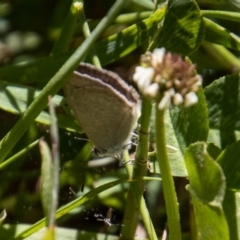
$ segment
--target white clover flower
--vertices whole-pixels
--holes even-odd
[[[153,53],[147,52],[145,55],[141,56],[141,65],[143,66],[136,67],[135,74],[132,76],[137,85],[141,93],[145,96],[149,98],[159,102],[158,107],[161,110],[165,110],[172,104],[176,106],[180,106],[189,107],[198,102],[198,98],[196,94],[202,82],[202,79],[200,75],[196,75],[195,66],[188,61],[186,61],[179,55],[168,52],[163,48],[159,49],[155,49]]]

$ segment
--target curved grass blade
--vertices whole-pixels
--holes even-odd
[[[205,26],[205,40],[227,47],[234,49],[240,50],[240,40],[239,36],[231,32],[225,28],[219,25],[208,19],[204,18],[203,18]]]
[[[96,53],[99,58],[102,65],[103,66],[116,60],[128,54],[144,43],[145,41],[149,40],[158,29],[158,25],[163,18],[166,11],[166,7],[164,6],[158,10],[147,19],[139,23],[133,25],[125,29],[121,32],[117,34],[113,35],[108,38],[95,43],[94,45],[96,50]],[[16,65],[8,66],[0,68],[0,72],[1,80],[4,80],[10,82],[26,83],[39,82],[43,83],[49,80],[63,64],[71,55],[71,53],[65,53],[61,54],[57,54],[53,56],[49,56],[45,58],[40,59],[34,62],[21,65]],[[84,60],[90,62],[92,58],[88,57]]]
[[[118,184],[122,183],[122,181],[121,180],[118,180],[102,185],[99,187],[91,191],[86,194],[67,204],[59,209],[56,214],[56,219],[57,219],[69,212],[75,208],[80,206],[87,202],[100,193],[108,189],[117,185]],[[14,240],[18,240],[23,239],[29,236],[34,233],[40,229],[45,226],[46,218],[43,218],[43,219],[34,224],[29,228],[24,231],[13,238]]]

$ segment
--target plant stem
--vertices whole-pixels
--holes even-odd
[[[50,228],[54,228],[55,224],[55,216],[58,204],[58,200],[59,182],[59,171],[60,167],[59,146],[59,136],[58,131],[57,120],[54,106],[52,101],[50,97],[49,99],[49,110],[51,118],[50,132],[52,148],[52,175],[52,179],[51,200],[49,208],[48,217],[49,223],[48,227]]]
[[[240,22],[240,13],[238,12],[226,11],[210,10],[201,10],[201,12],[204,17],[215,18],[224,19],[232,21]]]
[[[207,52],[207,53],[213,57],[215,61],[213,62],[217,62],[219,66],[220,67],[231,71],[234,69],[232,68],[240,69],[240,61],[238,57],[237,57],[226,48],[223,46],[216,44],[211,43],[206,41],[203,41],[202,46]]]
[[[90,37],[91,36],[91,32],[84,12],[82,8],[82,11],[81,11],[79,16],[81,24],[82,24],[82,30],[85,37],[86,38]],[[90,52],[89,53],[93,64],[97,67],[101,69],[101,64],[96,52],[94,45],[90,50]]]
[[[158,239],[156,234],[144,199],[142,195],[144,191],[145,182],[141,180],[130,184],[124,215],[123,226],[121,233],[121,239],[127,240],[134,239],[136,228],[138,224],[139,220],[139,212],[140,212],[146,229],[149,237],[152,240]],[[143,97],[142,106],[142,112],[140,122],[139,142],[136,153],[136,157],[133,174],[133,179],[141,179],[146,175],[147,171],[148,142],[148,131],[150,122],[151,110],[151,102]],[[131,173],[128,177],[132,177]]]
[[[139,21],[141,21],[149,17],[153,12],[151,11],[147,11],[145,12],[140,12],[128,13],[122,14],[117,17],[114,22],[116,24],[133,24]]]
[[[76,28],[77,24],[77,19],[78,21],[79,13],[84,10],[83,9],[80,4],[72,3],[72,4],[69,11],[65,21],[64,22],[61,32],[57,40],[54,45],[50,55],[52,55],[60,53],[67,52],[69,48],[70,42],[72,41],[72,37]]]
[[[169,240],[181,240],[181,235],[180,220],[178,206],[176,193],[173,178],[171,172],[170,166],[167,153],[165,136],[164,119],[164,111],[159,110],[156,103],[156,117],[155,121],[156,141],[157,153],[157,157],[159,164],[161,173],[163,190],[167,214],[169,233]]]
[[[16,161],[19,161],[19,158],[28,152],[39,143],[39,139],[38,139],[32,143],[28,146],[17,153],[9,158],[10,159],[6,159],[1,165],[0,163],[0,171],[4,169],[4,168],[10,166],[8,165]]]

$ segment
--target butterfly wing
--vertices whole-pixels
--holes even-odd
[[[85,133],[99,151],[105,152],[111,154],[121,151],[128,141],[133,127],[133,122],[135,122],[137,118],[137,114],[135,110],[136,106],[130,105],[123,99],[119,93],[109,86],[90,78],[72,76],[72,77],[64,87],[65,94],[68,102],[75,116],[80,123]]]

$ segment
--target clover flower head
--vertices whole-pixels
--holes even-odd
[[[136,83],[141,93],[145,96],[155,100],[159,100],[158,108],[162,110],[167,109],[171,104],[177,106],[189,107],[198,102],[198,98],[196,94],[202,82],[201,76],[196,74],[195,69],[195,65],[191,64],[185,60],[179,55],[168,52],[163,48],[160,49],[155,49],[153,53],[149,52],[141,56],[141,66],[136,67],[133,79]]]

